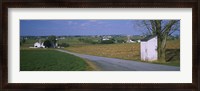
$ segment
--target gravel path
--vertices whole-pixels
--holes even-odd
[[[180,71],[180,68],[179,67],[169,66],[157,64],[153,64],[149,63],[139,62],[135,61],[127,60],[112,58],[103,57],[88,55],[83,54],[75,53],[60,49],[57,49],[57,51],[59,51],[71,54],[88,60],[91,63],[96,66],[97,69],[103,71]]]

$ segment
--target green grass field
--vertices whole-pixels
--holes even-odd
[[[74,56],[70,54],[59,52],[55,50],[45,49],[21,49],[20,52],[20,71],[80,71],[91,70],[91,69],[85,61],[85,60],[78,57]]]
[[[72,46],[64,49],[66,49],[66,50],[78,53],[85,54],[100,56],[114,58],[124,59],[128,60],[141,61],[140,58],[140,43],[130,43],[132,44],[126,43],[122,43],[120,44],[106,44],[88,45]],[[168,65],[176,66],[180,66],[180,40],[171,40],[167,42],[166,49],[166,58],[167,62],[163,63],[162,63],[158,61],[152,62],[153,63]]]

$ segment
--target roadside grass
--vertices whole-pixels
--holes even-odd
[[[86,63],[84,59],[74,56],[70,54],[60,52],[55,50],[49,49],[21,49],[20,52],[20,71],[81,71],[92,70],[92,68]]]
[[[147,61],[141,61],[140,58],[140,43],[129,43],[131,44],[125,43],[121,43],[123,44],[101,44],[91,45],[87,45],[71,46],[64,49],[69,51],[83,54],[87,54],[92,55],[105,57],[116,58],[128,60],[131,60],[145,62]],[[153,63],[166,65],[177,66],[179,67],[180,65],[180,40],[169,40],[168,42],[167,40],[166,51],[166,58],[167,62],[161,62],[157,60],[158,61],[153,62],[149,62],[149,63]]]

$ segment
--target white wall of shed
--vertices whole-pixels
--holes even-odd
[[[157,51],[157,37],[155,37],[153,38],[148,41],[147,42],[147,52],[148,56],[147,54],[148,58],[148,62],[149,61],[157,60],[158,55],[157,57],[158,54]]]
[[[147,42],[141,42],[140,47],[141,45],[140,50],[141,56],[141,60],[147,60],[147,54],[148,56],[147,51]]]

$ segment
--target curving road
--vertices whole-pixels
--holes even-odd
[[[158,64],[155,64],[140,62],[130,60],[126,60],[113,58],[102,57],[89,55],[82,54],[70,52],[65,50],[60,49],[56,49],[57,51],[64,52],[70,54],[86,59],[92,63],[95,67],[96,70],[107,71],[180,71],[180,68],[178,67],[162,65]]]

